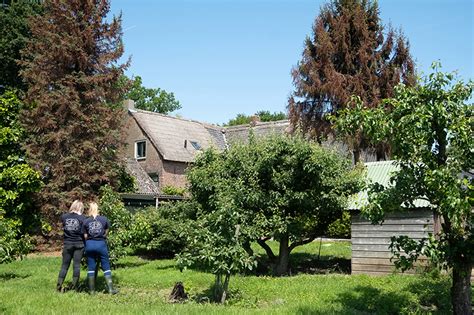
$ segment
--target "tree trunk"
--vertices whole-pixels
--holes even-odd
[[[280,276],[284,275],[288,273],[289,259],[290,250],[289,249],[289,235],[287,233],[280,235],[279,244],[279,252],[278,261],[274,269],[274,273],[276,276]]]
[[[220,301],[221,304],[225,303],[225,302],[227,295],[229,282],[230,278],[230,274],[226,274],[222,290],[222,293]]]
[[[453,266],[453,281],[451,291],[451,301],[453,309],[453,313],[456,315],[472,315],[471,296],[471,285],[470,278],[472,270],[472,264],[468,263],[464,263]]]
[[[225,274],[224,281],[222,281],[223,275],[221,274],[217,274],[216,277],[214,288],[214,301],[222,304],[225,302],[227,295],[229,282],[230,278],[230,274]]]
[[[358,148],[357,150],[353,150],[353,154],[354,164],[356,164],[360,162],[360,151]]]

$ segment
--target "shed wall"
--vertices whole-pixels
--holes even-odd
[[[352,255],[351,266],[353,274],[366,274],[379,275],[392,273],[395,269],[394,264],[390,261],[391,253],[389,248],[391,236],[397,236],[406,235],[414,239],[420,239],[427,236],[434,231],[434,220],[432,211],[426,210],[417,210],[400,213],[389,214],[382,225],[372,225],[371,222],[363,218],[358,213],[352,216],[351,234],[352,248]],[[405,273],[414,273],[414,270],[410,270]]]

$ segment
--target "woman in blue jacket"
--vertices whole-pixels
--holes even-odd
[[[89,288],[91,294],[95,293],[95,272],[97,260],[100,260],[101,267],[103,271],[109,294],[115,294],[119,292],[114,289],[112,279],[109,257],[108,249],[106,241],[107,233],[110,226],[109,220],[104,216],[100,216],[97,203],[91,202],[89,205],[89,213],[90,217],[85,220],[83,226],[83,231],[86,242],[85,251],[87,257],[88,273],[87,271]]]

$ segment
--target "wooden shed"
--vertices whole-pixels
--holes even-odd
[[[396,270],[394,265],[390,260],[392,254],[389,248],[392,236],[398,236],[405,235],[416,240],[427,237],[429,233],[436,234],[439,232],[441,227],[439,218],[430,208],[428,202],[421,200],[415,201],[414,207],[403,212],[387,214],[382,225],[374,225],[368,220],[360,216],[360,208],[368,203],[366,190],[365,191],[360,193],[351,200],[349,207],[351,211],[351,234],[352,250],[351,269],[353,274],[363,274],[380,275],[392,273]],[[391,174],[398,169],[394,161],[365,162],[367,169],[367,175],[369,180],[385,186],[389,185]],[[409,270],[404,273],[413,273],[417,270]],[[470,279],[474,279],[474,270]]]

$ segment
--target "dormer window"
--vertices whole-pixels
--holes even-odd
[[[190,141],[191,145],[193,146],[195,150],[201,150],[202,148],[200,144],[198,142],[194,141]]]
[[[146,140],[143,140],[135,142],[135,158],[138,160],[145,159],[146,157]]]

